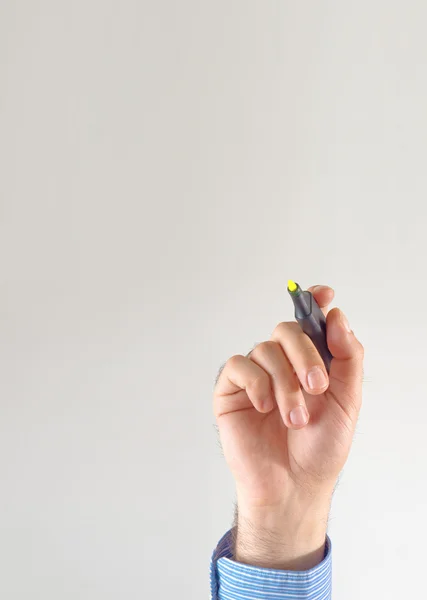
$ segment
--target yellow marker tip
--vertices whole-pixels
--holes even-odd
[[[291,292],[295,291],[297,288],[298,287],[296,283],[292,280],[288,280],[288,290]]]

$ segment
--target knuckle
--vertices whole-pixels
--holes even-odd
[[[280,338],[279,339],[288,334],[290,329],[294,328],[295,326],[299,327],[297,322],[280,322],[275,328],[273,331],[272,337],[273,339],[278,338]]]
[[[228,359],[224,367],[228,370],[226,371],[231,371],[233,372],[239,369],[242,363],[242,359],[246,358],[243,355],[239,354],[235,354]]]
[[[277,342],[270,340],[262,342],[261,343],[257,345],[251,353],[252,355],[263,356],[269,356],[274,352],[275,352],[278,347],[278,346]]]
[[[282,322],[278,323],[280,324],[277,324],[273,331],[272,336],[273,338],[277,338],[281,336],[285,327],[286,323]]]

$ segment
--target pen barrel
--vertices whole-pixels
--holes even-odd
[[[301,295],[304,295],[303,301],[305,306],[303,311],[300,310],[301,306],[299,301],[295,307],[295,317],[301,328],[308,336],[312,341],[319,353],[325,365],[327,371],[329,374],[331,362],[333,357],[328,348],[326,338],[326,318],[311,293],[305,290]],[[307,307],[308,311],[304,309]]]

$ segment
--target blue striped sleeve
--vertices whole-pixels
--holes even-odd
[[[212,556],[210,573],[211,585],[211,600],[331,600],[332,574],[331,545],[330,537],[326,535],[325,553],[323,561],[311,569],[304,571],[293,571],[279,570],[255,567],[237,562],[232,559],[232,530],[230,530],[220,540]]]

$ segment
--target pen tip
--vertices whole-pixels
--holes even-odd
[[[295,292],[293,291],[297,290],[298,286],[293,280],[288,280],[288,290],[291,292]]]

